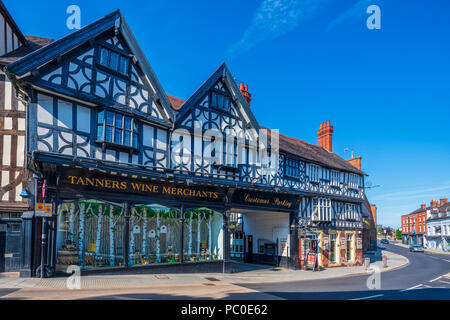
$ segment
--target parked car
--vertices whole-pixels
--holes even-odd
[[[379,241],[383,244],[389,244],[389,240],[387,239],[381,239],[381,241]]]
[[[418,245],[414,245],[410,247],[410,252],[424,252],[424,250],[422,246]]]

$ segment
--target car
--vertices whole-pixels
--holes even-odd
[[[422,246],[418,245],[414,245],[410,247],[410,252],[424,252],[424,248]]]
[[[381,241],[379,241],[383,244],[389,244],[389,240],[387,239],[381,239]]]

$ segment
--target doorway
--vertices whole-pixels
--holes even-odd
[[[21,222],[0,221],[0,272],[16,272],[20,270],[21,260]]]

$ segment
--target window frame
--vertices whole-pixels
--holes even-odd
[[[297,160],[290,157],[285,157],[284,162],[284,174],[285,178],[291,179],[300,180],[300,161]],[[297,175],[294,174],[296,173]]]
[[[106,108],[103,108],[96,111],[95,139],[96,143],[115,148],[124,149],[134,152],[139,152],[140,144],[139,138],[140,134],[139,129],[139,123],[134,117],[118,112],[110,110]],[[130,144],[128,145],[124,144],[125,136],[126,131],[130,134]],[[116,142],[116,130],[121,130],[121,143]],[[112,124],[108,124],[107,121],[108,113],[112,113],[113,117]],[[106,136],[107,132],[107,128],[111,128],[111,140],[113,141],[108,141]],[[126,119],[130,119],[130,129],[126,129],[125,123]],[[118,115],[122,117],[121,126],[117,126],[117,119]],[[99,122],[99,119],[101,112],[104,112],[103,119],[102,123]],[[102,127],[102,138],[99,138],[99,127]]]
[[[131,59],[130,55],[124,53],[117,50],[111,48],[103,44],[98,44],[98,56],[96,60],[96,65],[105,71],[112,72],[116,75],[129,79],[130,77],[131,63]],[[111,53],[117,54],[118,56],[117,64],[117,68],[115,69],[111,67]],[[121,62],[121,58],[124,58],[126,62],[125,64],[126,68],[126,73],[121,72],[120,69]],[[102,63],[102,55],[104,49],[108,52],[107,57],[107,65]]]

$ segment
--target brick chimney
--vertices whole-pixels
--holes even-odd
[[[357,157],[347,160],[350,164],[359,170],[361,170],[361,163],[362,157],[360,156],[358,157]]]
[[[421,209],[426,209],[426,204],[421,204]]]
[[[248,85],[244,85],[244,83],[241,83],[239,88],[243,96],[247,102],[249,106],[252,99],[252,97],[251,93],[249,93],[248,89]]]
[[[448,199],[446,198],[441,198],[440,201],[440,206],[439,204],[440,207],[447,203],[448,201]]]
[[[330,152],[334,152],[332,150],[332,137],[334,129],[333,128],[330,124],[330,120],[326,121],[328,122],[322,123],[320,124],[320,128],[317,133],[318,137],[318,146],[323,148]]]
[[[376,227],[377,219],[377,206],[373,204],[370,204],[371,214],[373,222],[374,220],[374,224]]]
[[[438,201],[436,200],[432,200],[430,204],[431,208],[437,208],[438,206]]]

